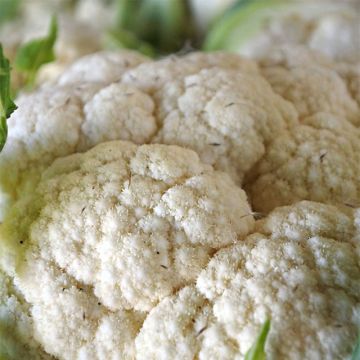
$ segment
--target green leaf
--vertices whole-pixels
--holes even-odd
[[[266,340],[269,332],[270,330],[270,319],[266,320],[261,329],[260,333],[252,347],[249,349],[245,356],[245,360],[266,360],[265,347]]]
[[[16,105],[15,105],[10,96],[10,65],[8,59],[4,56],[2,46],[0,43],[0,151],[2,150],[5,144],[7,136],[7,120],[10,116],[12,112],[16,109]]]
[[[140,7],[142,3],[142,0],[117,0],[117,25],[123,29],[133,30],[137,27],[135,26],[134,25],[134,16],[136,12]]]
[[[29,89],[34,85],[37,73],[42,65],[51,62],[55,60],[54,47],[57,37],[58,27],[56,17],[53,16],[50,23],[48,34],[46,37],[33,40],[21,46],[17,52],[15,60],[15,68],[19,71],[24,73],[26,77],[26,87]]]
[[[19,7],[20,4],[20,0],[0,0],[0,26],[4,24],[6,22],[14,18],[17,14]]]
[[[289,7],[289,0],[243,0],[237,2],[220,18],[214,24],[207,35],[203,47],[205,51],[224,50],[236,51],[247,41],[262,29],[264,23],[269,15],[269,13],[278,12]]]
[[[360,330],[359,333],[357,340],[357,344],[356,344],[352,354],[351,360],[360,360]]]
[[[143,43],[145,43],[156,49],[161,54],[166,54],[181,49],[186,41],[192,34],[193,30],[192,21],[186,1],[178,0],[118,0],[118,4],[117,29],[129,31],[135,39]]]
[[[207,51],[222,50],[233,51],[241,53],[244,48],[248,44],[259,34],[266,29],[267,25],[271,19],[280,19],[295,13],[297,16],[306,17],[310,16],[315,17],[323,13],[339,11],[345,7],[341,2],[325,1],[320,3],[308,1],[276,0],[238,0],[227,12],[216,20],[207,35],[202,48]]]
[[[119,49],[126,48],[136,50],[145,55],[151,57],[155,57],[155,49],[149,44],[145,42],[138,39],[135,34],[129,31],[121,29],[114,29],[107,32],[105,38],[105,47],[112,49]]]

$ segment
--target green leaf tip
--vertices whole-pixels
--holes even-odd
[[[55,60],[54,46],[57,38],[58,28],[57,20],[55,16],[53,16],[50,23],[48,33],[45,37],[32,40],[24,44],[18,50],[15,59],[15,68],[19,71],[24,73],[26,77],[26,87],[29,89],[34,85],[37,73],[41,66]]]
[[[7,120],[15,109],[17,108],[14,102],[12,101],[10,93],[10,72],[11,70],[9,61],[4,55],[2,46],[0,43],[0,151],[2,150],[5,144],[7,137]]]
[[[253,345],[248,351],[245,356],[245,360],[266,360],[265,346],[268,334],[270,330],[271,324],[270,320],[268,318],[263,325],[258,336]]]

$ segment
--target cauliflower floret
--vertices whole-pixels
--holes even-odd
[[[117,53],[104,52],[87,56],[76,63],[66,71],[60,81],[65,85],[47,86],[31,94],[21,96],[17,101],[18,109],[8,121],[9,132],[8,141],[0,156],[0,180],[1,186],[0,207],[0,220],[3,216],[3,209],[7,208],[9,202],[37,183],[40,172],[56,158],[84,150],[104,139],[98,134],[98,128],[103,116],[107,116],[108,127],[104,126],[108,135],[107,140],[117,139],[130,140],[140,143],[147,142],[155,132],[156,128],[155,120],[152,116],[153,107],[151,98],[130,86],[118,84],[108,85],[113,80],[118,79],[125,70],[142,62],[146,58],[131,52],[126,51]],[[115,119],[119,130],[108,128]],[[85,68],[90,70],[85,77],[83,70]],[[75,83],[71,83],[70,78],[79,80]]]
[[[128,71],[130,69],[148,61],[148,58],[134,51],[124,50],[120,52],[105,51],[99,52],[82,57],[70,65],[59,78],[57,82],[61,85],[73,84],[78,85],[78,83],[87,82],[94,82],[109,83],[119,81],[124,72]]]
[[[246,59],[238,55],[225,52],[218,52],[210,53],[195,52],[182,57],[173,55],[155,62],[146,63],[124,73],[122,81],[126,83],[131,84],[146,92],[153,93],[159,90],[169,82],[174,79],[182,79],[190,75],[198,73],[203,69],[214,68],[219,68],[236,70],[240,70],[247,73],[258,73],[258,68],[255,62]]]
[[[196,287],[187,287],[174,296],[166,298],[149,313],[136,340],[136,355],[138,359],[242,359],[257,335],[261,325],[267,317],[271,319],[271,327],[266,346],[267,359],[286,359],[291,353],[291,359],[341,359],[350,356],[360,322],[360,289],[359,285],[360,269],[359,257],[355,254],[360,245],[352,240],[356,235],[353,215],[348,215],[331,206],[316,203],[302,202],[290,207],[277,209],[258,225],[258,233],[249,236],[245,240],[218,252],[199,276]],[[340,218],[340,225],[329,219]],[[289,232],[293,227],[296,234]]]
[[[132,340],[137,328],[127,329],[127,324],[140,317],[136,311],[148,311],[162,299],[195,279],[217,249],[233,244],[252,231],[254,221],[244,192],[234,184],[225,173],[215,172],[210,166],[200,163],[197,153],[174,146],[160,145],[139,146],[125,142],[109,142],[98,145],[88,152],[58,159],[44,174],[34,193],[16,203],[1,227],[2,265],[15,278],[16,284],[31,305],[36,338],[49,353],[62,358],[75,358],[95,351],[98,359],[108,358],[122,352],[132,354]]]
[[[227,172],[240,184],[244,173],[264,154],[264,144],[277,133],[296,123],[297,115],[295,109],[288,103],[275,94],[264,80],[256,74],[253,63],[243,62],[238,56],[230,57],[230,62],[225,62],[225,54],[219,53],[212,55],[193,54],[182,58],[169,58],[153,63],[142,64],[135,69],[124,74],[123,83],[141,90],[123,92],[122,99],[113,102],[114,93],[120,85],[116,84],[113,89],[100,92],[97,96],[97,101],[87,108],[88,126],[92,127],[95,140],[90,140],[91,145],[107,140],[117,139],[134,140],[134,135],[125,136],[123,121],[119,121],[118,108],[122,107],[116,102],[127,104],[131,102],[133,106],[127,112],[129,126],[124,127],[128,130],[131,125],[139,123],[143,132],[147,131],[148,137],[141,140],[145,142],[174,144],[193,149],[198,153],[202,161],[212,165],[217,169]],[[227,69],[212,68],[199,71],[200,67],[210,67],[220,64]],[[141,107],[147,111],[140,110],[140,115],[135,107],[145,102],[149,105]],[[237,66],[238,70],[229,70],[228,68]],[[197,73],[189,76],[184,75],[197,71]],[[155,132],[154,127],[155,122],[157,127]]]
[[[253,169],[246,182],[246,187],[253,206],[256,211],[267,212],[279,206],[291,204],[301,200],[311,200],[326,203],[340,205],[357,204],[360,199],[360,135],[359,130],[343,119],[339,119],[330,114],[320,113],[314,116],[304,119],[303,124],[292,128],[288,133],[278,137],[270,144],[265,155]]]
[[[335,13],[325,16],[317,23],[308,39],[308,46],[313,49],[315,49],[335,60],[350,62],[358,61],[360,57],[359,53],[360,49],[358,40],[360,36],[360,31],[359,22],[360,18],[359,13],[359,2],[357,1],[351,3],[354,7],[354,11],[343,16],[340,16]]]
[[[276,47],[281,46],[285,47],[302,46],[313,49],[331,58],[336,61],[355,62],[359,60],[359,44],[358,40],[360,35],[359,18],[359,2],[356,0],[343,1],[333,0],[326,0],[323,5],[320,1],[309,0],[307,5],[304,1],[289,1],[288,13],[280,10],[276,12],[269,11],[266,20],[264,19],[260,31],[249,37],[248,41],[236,46],[236,30],[230,35],[230,39],[233,39],[234,44],[229,43],[228,47],[247,57],[259,59],[267,58],[269,53]],[[262,10],[258,10],[256,13],[262,14]],[[266,16],[266,10],[263,14]],[[295,6],[291,9],[291,5]]]
[[[12,279],[0,270],[0,359],[16,359],[25,358],[31,360],[35,360],[44,359],[42,360],[53,359],[48,355],[42,350],[37,342],[33,337],[33,321],[30,312],[30,307],[25,301],[14,284]]]
[[[142,141],[180,145],[195,150],[203,161],[229,173],[240,184],[244,173],[264,154],[264,145],[274,134],[296,123],[297,114],[293,106],[274,94],[269,86],[257,73],[255,64],[238,56],[224,53],[207,54],[195,53],[182,58],[171,57],[155,62],[144,63],[123,75],[122,83],[139,88],[136,92],[129,90],[121,101],[125,103],[133,102],[134,107],[147,100],[147,122],[143,110],[139,116],[134,109],[134,121],[130,115],[128,123],[141,123],[143,131],[149,128],[148,137]],[[121,139],[133,140],[134,136],[124,137],[123,123],[117,119],[116,113],[119,106],[114,100],[112,106],[99,106],[106,99],[105,92],[99,93],[98,100],[93,107],[89,107],[89,123],[97,140],[89,142],[93,145],[100,141],[116,139],[121,134]],[[114,99],[113,92],[109,92],[108,99]],[[154,120],[158,126],[154,132]],[[97,111],[100,116],[93,116]],[[141,101],[140,90],[143,95]]]
[[[101,360],[114,359],[134,359],[134,339],[143,321],[144,315],[137,312],[123,310],[111,311],[95,296],[92,287],[78,282],[55,263],[45,249],[39,249],[38,244],[32,244],[32,249],[26,256],[27,263],[20,266],[15,281],[29,304],[33,323],[33,327],[30,332],[48,354],[54,355],[58,359],[75,359],[88,358]]]
[[[203,70],[196,75],[188,76],[183,80],[168,83],[157,95],[160,100],[158,106],[162,121],[161,127],[152,141],[158,143],[174,144],[190,148],[196,151],[204,162],[212,165],[216,168],[227,172],[240,184],[243,176],[261,157],[265,151],[265,147],[275,134],[279,134],[289,127],[297,123],[297,114],[292,105],[275,94],[263,78],[255,74],[250,75],[240,71],[222,70],[215,68]]]
[[[294,104],[301,117],[305,117],[320,112],[326,111],[347,119],[357,126],[360,126],[360,69],[358,64],[354,64],[334,62],[317,51],[301,46],[288,46],[284,47],[275,48],[260,62],[262,73],[270,83],[275,91]]]
[[[201,357],[197,356],[201,348],[201,343],[202,333],[207,329],[209,322],[216,322],[212,312],[211,303],[198,292],[195,286],[187,286],[175,295],[167,297],[163,300],[150,312],[141,329],[135,341],[136,347],[136,356],[137,360],[148,359],[164,360],[171,359],[192,360]],[[215,359],[218,354],[218,350],[217,346],[218,340],[214,336],[212,345],[212,349]]]
[[[44,87],[35,93],[23,96],[17,102],[18,108],[8,120],[9,132],[8,140],[0,156],[0,187],[3,194],[1,199],[0,219],[11,201],[16,199],[35,185],[42,170],[58,157],[84,151],[101,142],[112,140],[128,140],[139,144],[150,143],[161,143],[181,145],[197,151],[202,161],[229,173],[236,182],[240,183],[244,174],[264,154],[264,146],[274,135],[282,132],[288,127],[297,123],[297,113],[292,105],[273,92],[265,80],[255,71],[255,63],[244,61],[237,55],[230,56],[230,63],[225,62],[227,54],[219,53],[212,55],[192,54],[174,62],[169,59],[162,61],[169,64],[164,73],[169,78],[155,92],[147,91],[127,81],[118,82],[122,74],[127,68],[145,60],[129,51],[117,54],[109,53],[94,54],[78,61],[61,78],[58,85]],[[188,77],[181,75],[188,65],[194,72],[206,65],[210,66],[223,65],[225,69],[206,69]],[[251,74],[238,70],[227,70],[232,66],[243,70],[252,69]],[[157,72],[161,69],[161,61],[156,63]],[[170,69],[175,69],[173,74],[179,78],[171,78]],[[151,62],[147,66],[151,68],[155,64]],[[143,63],[136,69],[144,69]],[[86,73],[82,69],[92,69]]]
[[[267,53],[265,57],[259,60],[260,69],[265,68],[277,66],[282,67],[289,69],[296,67],[318,65],[318,66],[331,68],[334,64],[332,60],[327,57],[323,54],[315,50],[309,48],[303,45],[288,44],[285,46],[278,46],[273,48]]]
[[[293,103],[302,118],[316,114],[318,112],[328,112],[348,120],[358,126],[360,125],[360,110],[358,104],[351,96],[343,79],[333,70],[314,65],[310,66],[293,67],[289,70],[281,67],[270,67],[263,70],[263,74],[270,83],[275,91],[286,99]]]

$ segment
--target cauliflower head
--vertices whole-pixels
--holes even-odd
[[[150,311],[158,302],[178,289],[194,281],[216,250],[231,245],[247,235],[252,230],[254,222],[245,194],[225,173],[215,171],[208,165],[201,163],[195,152],[174,146],[162,145],[137,145],[127,142],[116,141],[100,144],[87,152],[58,159],[44,172],[34,193],[16,203],[1,226],[2,248],[1,264],[14,277],[16,285],[30,305],[35,338],[48,353],[63,359],[83,357],[94,352],[95,358],[104,359],[115,357],[133,358],[133,341],[146,312]]]
[[[292,206],[278,208],[257,224],[257,233],[250,235],[243,241],[219,251],[200,275],[195,286],[185,287],[176,294],[163,300],[150,312],[136,339],[136,355],[138,359],[243,359],[266,318],[271,318],[271,328],[266,345],[267,359],[287,359],[291,353],[291,359],[340,359],[350,355],[360,321],[360,293],[359,280],[360,272],[357,216],[352,212],[342,212],[335,207],[318,203],[304,201]]]

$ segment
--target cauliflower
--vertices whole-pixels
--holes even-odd
[[[350,104],[349,96],[357,102],[359,109],[360,107],[360,62],[351,63],[345,62],[337,62],[333,61],[319,52],[304,46],[286,46],[276,47],[267,54],[267,57],[259,61],[260,68],[265,76],[268,74],[269,81],[275,81],[274,85],[279,86],[281,91],[281,79],[286,80],[293,89],[298,89],[300,95],[308,88],[301,89],[289,80],[292,78],[291,72],[295,69],[303,67],[310,68],[316,68],[321,67],[324,74],[332,74],[333,78],[335,79],[334,71],[341,77],[344,83],[340,85],[339,79],[335,80],[339,85],[342,93],[347,98],[346,102]],[[284,71],[282,76],[276,77],[276,73],[280,68],[284,68],[289,71]],[[271,69],[278,69],[273,76]],[[326,96],[329,97],[327,89],[324,89]],[[344,85],[347,87],[347,95],[344,91]],[[354,108],[354,104],[349,106]]]
[[[265,155],[253,169],[246,182],[246,187],[254,209],[261,212],[267,212],[279,206],[291,204],[301,200],[310,200],[342,206],[353,206],[358,204],[360,199],[360,132],[352,124],[327,113],[319,113],[311,117],[305,118],[302,124],[294,127],[287,133],[276,138],[269,146]]]
[[[109,84],[120,80],[123,73],[127,71],[128,69],[149,61],[149,59],[139,53],[128,50],[120,52],[102,51],[82,57],[70,65],[66,70],[59,78],[57,82],[60,85],[68,85],[72,84],[77,85],[80,83],[92,82],[96,82]]]
[[[223,16],[218,19],[207,35],[204,46],[205,50],[226,50],[235,52],[251,58],[260,59],[267,58],[269,52],[275,47],[282,46],[302,45],[316,50],[337,61],[355,62],[359,61],[359,45],[358,40],[360,35],[359,20],[359,1],[355,0],[342,1],[332,0],[258,0],[246,2],[240,6],[235,6]]]
[[[336,71],[316,66],[303,66],[301,67],[295,67],[289,70],[277,67],[265,69],[263,73],[276,92],[294,104],[299,113],[300,117],[304,117],[316,114],[318,112],[328,112],[348,120],[358,126],[360,125],[360,109],[356,101],[348,91],[346,84]]]
[[[148,62],[142,57],[129,52],[117,54],[104,53],[92,55],[80,60],[61,76],[57,85],[44,87],[33,94],[20,98],[17,104],[20,109],[8,120],[9,132],[8,141],[0,157],[0,182],[5,203],[17,198],[22,193],[28,191],[36,184],[40,172],[56,158],[85,150],[101,142],[112,140],[129,140],[139,144],[148,143],[161,143],[181,145],[197,151],[202,161],[228,173],[240,184],[244,175],[264,154],[265,146],[274,135],[297,123],[297,114],[293,106],[274,93],[266,81],[259,75],[255,64],[236,55],[228,56],[222,53],[210,54],[192,54],[175,60],[171,57],[157,62]],[[143,61],[145,62],[132,70],[124,71]],[[95,67],[91,72],[84,70]],[[139,83],[136,79],[142,79],[143,83]]]
[[[123,82],[135,85],[140,89],[150,93],[154,93],[166,85],[170,81],[174,79],[182,79],[189,75],[195,74],[206,68],[221,68],[237,70],[249,73],[258,73],[258,68],[255,62],[246,59],[238,55],[225,52],[215,52],[210,54],[199,52],[194,52],[182,57],[174,55],[165,58],[158,61],[141,65],[134,69],[127,71],[123,76]]]
[[[360,289],[358,280],[360,276],[359,258],[355,252],[359,250],[358,233],[354,215],[339,211],[336,207],[310,202],[301,202],[290,207],[278,208],[258,224],[256,233],[248,237],[243,241],[219,251],[200,275],[195,286],[184,287],[178,294],[164,299],[148,315],[135,341],[137,359],[243,359],[261,325],[267,317],[271,318],[271,328],[266,347],[267,359],[342,359],[350,355],[360,321]]]
[[[350,353],[360,321],[360,262],[360,145],[359,70],[356,64],[337,63],[315,52],[298,47],[277,50],[258,63],[225,53],[195,53],[152,61],[134,52],[101,52],[86,56],[73,64],[52,84],[46,84],[33,93],[20,95],[16,103],[18,108],[8,120],[8,140],[0,156],[0,266],[6,272],[4,286],[0,290],[0,314],[25,344],[17,350],[8,335],[0,345],[22,355],[26,350],[36,358],[81,359],[243,359],[265,319],[270,318],[272,324],[266,348],[269,359],[292,358],[331,359],[344,358]],[[268,216],[254,224],[254,215],[266,216],[270,212]],[[256,212],[251,210],[247,195]]]
[[[252,229],[254,221],[244,192],[234,184],[226,174],[214,171],[209,165],[202,164],[195,152],[174,146],[160,145],[148,145],[138,146],[128,142],[109,142],[98,145],[84,154],[76,154],[56,160],[43,174],[40,182],[33,194],[22,198],[12,209],[1,228],[2,248],[1,265],[15,278],[15,283],[31,306],[31,313],[34,324],[34,336],[47,352],[61,359],[78,358],[92,356],[97,359],[120,358],[133,358],[133,340],[141,324],[144,312],[148,312],[161,300],[179,288],[194,281],[216,250],[231,245],[247,235]]]
[[[0,359],[16,359],[25,358],[31,360],[41,359],[42,360],[50,360],[52,357],[45,353],[40,347],[38,343],[34,340],[32,328],[33,324],[29,310],[30,306],[25,301],[23,297],[13,283],[12,279],[0,270]]]
[[[69,70],[69,75],[83,80],[84,74],[83,70],[85,63],[98,66],[88,77],[94,81],[85,82],[80,80],[76,84],[68,83],[66,73],[60,78],[64,85],[52,86],[46,86],[34,93],[21,96],[17,101],[19,109],[15,117],[8,120],[9,132],[9,140],[0,156],[0,174],[1,192],[5,193],[0,198],[1,207],[6,208],[9,201],[33,186],[38,179],[40,172],[56,158],[86,149],[85,144],[87,137],[96,136],[93,132],[96,125],[85,125],[87,117],[97,121],[96,113],[92,115],[92,99],[97,100],[96,93],[107,87],[111,77],[119,78],[128,67],[135,66],[146,59],[142,55],[126,51],[116,54],[104,52],[100,54],[94,54],[80,61],[80,66],[75,63]],[[142,142],[151,129],[151,120],[148,126],[143,128],[138,125],[142,119],[138,119],[134,124],[130,121],[140,112],[135,109],[135,113],[126,111],[125,115],[132,114],[131,120],[127,121],[132,130],[132,140]],[[123,91],[119,96],[127,98],[127,94],[132,88],[120,86]],[[117,120],[125,123],[129,116],[120,115]],[[132,103],[125,103],[125,109],[131,110]],[[140,105],[148,106],[145,98]],[[108,100],[103,102],[111,105]],[[87,129],[82,131],[82,125]],[[126,135],[121,138],[127,140]],[[3,216],[0,209],[0,218]]]
[[[297,124],[297,115],[292,105],[275,94],[262,77],[254,74],[250,75],[239,71],[222,70],[214,68],[204,70],[181,81],[168,84],[160,93],[160,116],[163,120],[162,126],[158,131],[152,142],[156,142],[184,146],[195,150],[203,161],[229,173],[237,183],[241,183],[244,174],[261,158],[265,151],[265,147],[275,134],[279,134],[292,125]]]
[[[336,63],[332,62],[320,54],[301,47],[291,47],[275,49],[269,56],[269,58],[262,62],[262,73],[272,86],[275,91],[283,97],[293,103],[298,111],[301,118],[315,114],[318,112],[328,112],[350,121],[356,126],[360,126],[360,109],[357,97],[359,77],[355,65]]]

